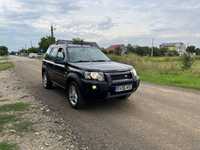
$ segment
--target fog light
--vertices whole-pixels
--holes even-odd
[[[92,87],[93,90],[96,90],[97,88],[96,84],[95,86],[94,84]]]

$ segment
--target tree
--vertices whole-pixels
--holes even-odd
[[[10,54],[11,55],[16,55],[16,52],[15,51],[11,51]]]
[[[53,36],[53,38],[50,36],[45,36],[47,37],[42,37],[39,43],[37,44],[39,44],[39,48],[44,52],[46,52],[48,48],[50,45],[55,43],[55,39]]]
[[[73,38],[72,40],[73,44],[81,44],[85,41],[83,39],[79,38]]]
[[[196,55],[200,55],[200,48],[196,48],[196,49],[195,52],[196,50]]]
[[[26,56],[28,55],[28,50],[23,48],[24,49],[20,49],[19,51],[19,55]]]
[[[38,53],[39,52],[39,48],[33,47],[32,47],[28,49],[28,53]]]
[[[168,49],[164,48],[153,47],[153,56],[165,56],[167,52],[167,50]]]
[[[136,53],[135,52],[135,48],[130,44],[129,43],[126,47],[128,52]]]
[[[9,54],[8,49],[6,46],[0,46],[0,56],[4,56]]]
[[[196,53],[196,49],[195,46],[191,46],[193,45],[189,46],[188,46],[186,50],[188,53]]]
[[[136,52],[138,55],[145,56],[150,56],[151,54],[151,48],[146,46],[142,47],[138,47],[140,46],[136,47]]]

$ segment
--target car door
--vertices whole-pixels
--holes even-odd
[[[58,50],[57,46],[53,46],[55,47],[52,47],[52,49],[49,55],[48,68],[48,74],[51,80],[54,81],[56,80],[56,76],[55,78],[56,74],[55,67],[55,62],[58,51]]]
[[[63,47],[60,47],[59,46],[58,51],[55,62],[55,79],[57,83],[58,84],[63,87],[65,87],[66,80],[65,76],[66,68],[66,52],[64,48]]]
[[[51,51],[52,53],[53,48],[54,47],[50,46],[44,56],[44,58],[42,62],[42,66],[43,70],[45,70],[49,73],[50,72],[49,69],[50,69],[52,64],[50,56]]]

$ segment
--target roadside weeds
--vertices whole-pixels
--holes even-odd
[[[29,93],[24,85],[23,85],[21,80],[17,78],[12,70],[5,71],[1,71],[0,74],[0,121],[0,150],[25,150],[29,149],[34,150],[53,150],[55,149],[60,150],[67,149],[74,150],[79,149],[78,144],[74,137],[70,128],[67,124],[65,124],[64,120],[48,108],[48,106],[44,105],[40,102],[35,100],[35,98]]]

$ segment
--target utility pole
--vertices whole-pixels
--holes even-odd
[[[51,26],[51,37],[53,40],[54,36],[54,29],[52,24]]]
[[[153,58],[153,54],[154,52],[153,53],[154,49],[154,39],[152,37],[152,44],[151,55]]]
[[[56,38],[54,36],[54,31],[55,29],[52,24],[50,28],[51,32],[51,42],[53,43],[54,40],[52,39]]]

